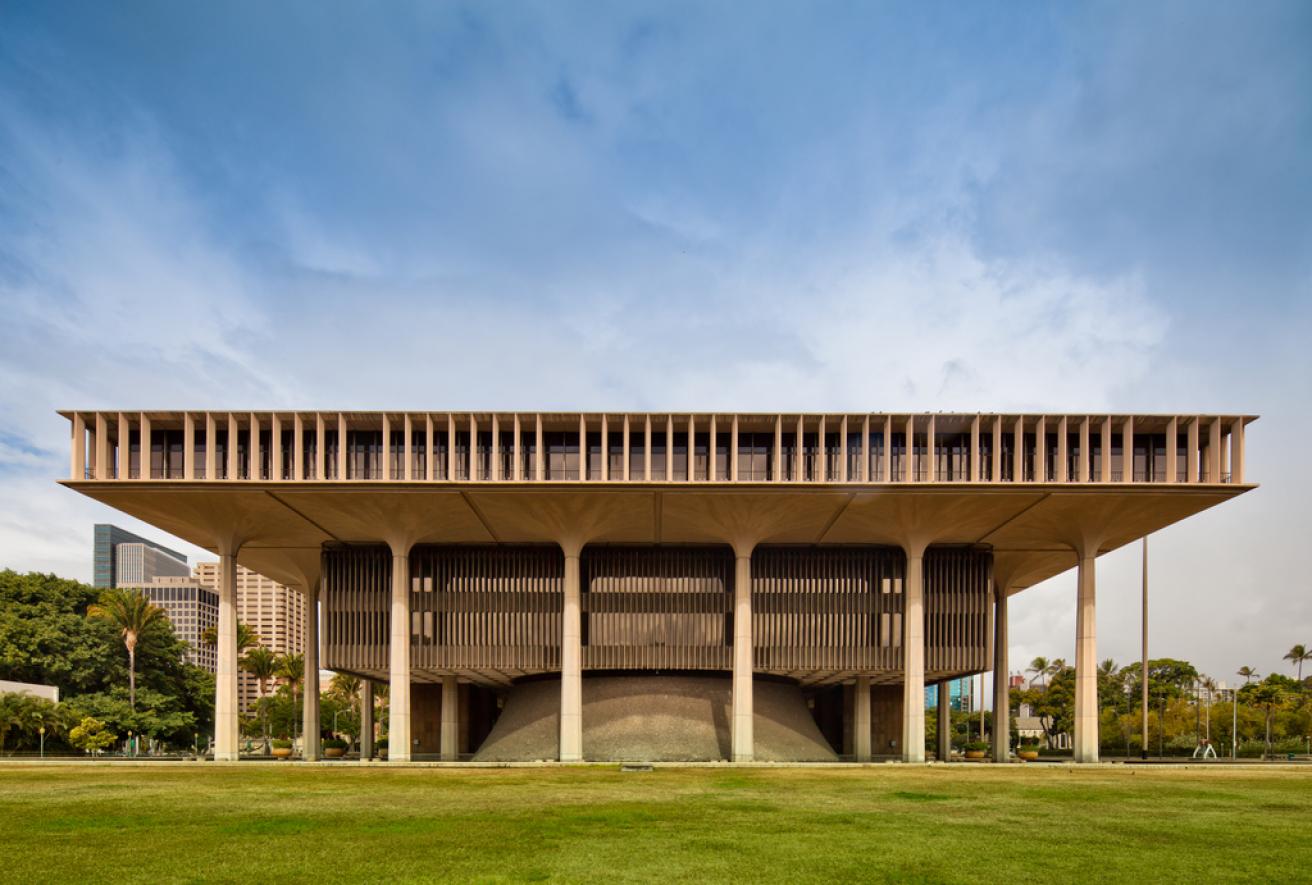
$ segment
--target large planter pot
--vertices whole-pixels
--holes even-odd
[[[982,750],[964,750],[964,757],[969,760],[984,760],[987,751]]]
[[[378,758],[384,760],[388,759],[388,752],[386,748],[382,748],[377,751]]]
[[[1039,753],[1037,749],[1022,749],[1017,752],[1018,757],[1024,761],[1029,762],[1037,761],[1039,757]]]
[[[274,758],[283,759],[291,757],[293,752],[292,748],[273,748],[270,753]]]
[[[343,757],[346,749],[338,747],[331,747],[323,750],[323,757],[333,759]]]

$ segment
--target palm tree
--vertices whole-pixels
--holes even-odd
[[[282,655],[278,660],[277,669],[277,675],[285,681],[292,695],[293,709],[297,707],[298,690],[304,679],[304,657],[302,653]],[[296,720],[293,715],[293,724]]]
[[[1297,644],[1284,656],[1284,660],[1289,661],[1297,666],[1297,675],[1298,681],[1302,681],[1301,671],[1303,662],[1308,660],[1312,660],[1312,651],[1310,651],[1302,644]]]
[[[240,661],[240,667],[256,679],[260,702],[265,698],[267,682],[277,676],[278,658],[274,653],[260,645],[255,645]],[[268,741],[268,710],[261,705],[261,720],[266,748]]]
[[[259,638],[248,625],[238,622],[237,627],[237,652],[239,657],[248,650],[253,648],[259,644]],[[206,628],[201,635],[201,641],[207,645],[213,647],[217,645],[217,627],[212,626]]]
[[[148,630],[164,623],[166,619],[163,609],[153,605],[142,592],[113,588],[103,592],[98,602],[88,607],[87,618],[106,622],[119,632],[127,649],[129,658],[129,684],[130,708],[135,712],[135,653],[138,641]]]
[[[1253,668],[1249,666],[1243,666],[1237,671],[1237,675],[1244,677],[1246,685],[1253,679],[1261,675]]]
[[[1034,674],[1034,678],[1039,679],[1040,683],[1046,687],[1046,676],[1050,673],[1051,663],[1046,657],[1037,657],[1032,660],[1027,672]]]

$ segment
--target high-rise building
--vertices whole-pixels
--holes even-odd
[[[260,644],[277,654],[302,654],[305,647],[305,616],[302,596],[292,589],[247,568],[238,565],[236,579],[236,617],[238,622],[247,625],[258,638]],[[197,562],[194,572],[195,581],[217,595],[220,579],[220,562]],[[240,709],[247,710],[258,700],[259,687],[257,681],[241,670],[238,675]]]
[[[112,524],[95,524],[94,529],[93,554],[93,585],[98,588],[109,588],[118,586],[119,546],[124,545],[139,545],[172,560],[166,561],[152,557],[148,566],[146,553],[134,554],[130,561],[140,564],[141,571],[135,573],[131,580],[139,583],[148,581],[156,574],[176,576],[189,575],[186,556],[145,538],[136,535]],[[182,571],[178,571],[174,563],[181,563]],[[151,567],[159,571],[149,571]]]
[[[804,761],[884,755],[918,763],[927,757],[924,688],[992,671],[990,707],[1007,710],[1009,598],[1067,570],[1076,569],[1073,745],[1076,762],[1098,761],[1097,558],[1256,488],[1245,473],[1246,428],[1256,417],[1242,414],[652,413],[213,411],[142,412],[72,411],[69,487],[216,553],[222,564],[209,567],[224,616],[233,611],[276,644],[277,630],[245,601],[238,561],[295,589],[304,608],[306,671],[313,683],[321,643],[325,667],[388,685],[389,760],[469,754],[482,760],[687,759]],[[226,633],[217,653],[215,757],[232,760],[238,751],[236,642]],[[992,734],[994,759],[1007,759],[1009,717],[999,716]],[[292,622],[300,607],[290,592],[269,602]],[[304,697],[307,719],[316,720],[316,693]],[[311,727],[305,754],[317,752]]]
[[[941,682],[934,686],[926,688],[925,697],[926,708],[936,708],[939,701],[939,693],[943,691],[944,687],[948,687],[948,702],[951,710],[969,712],[975,709],[973,692],[974,688],[974,680],[968,676],[946,682]]]
[[[192,572],[185,559],[179,559],[173,554],[164,552],[158,548],[144,543],[119,543],[116,548],[116,558],[115,581],[117,587],[148,584],[157,578],[183,577],[190,578]]]
[[[212,673],[216,671],[216,646],[204,642],[202,637],[206,629],[217,626],[218,612],[218,598],[215,592],[189,575],[185,577],[171,576],[156,576],[148,582],[122,583],[118,586],[139,590],[155,605],[164,610],[176,636],[186,642],[189,647],[184,657],[187,661]]]

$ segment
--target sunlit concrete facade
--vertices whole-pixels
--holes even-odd
[[[236,562],[303,592],[307,671],[319,669],[318,605],[324,599],[324,665],[390,683],[390,759],[478,752],[478,743],[514,744],[493,730],[501,706],[532,680],[557,679],[553,755],[563,761],[597,758],[587,741],[612,737],[614,721],[602,728],[602,680],[675,671],[724,677],[728,760],[756,759],[777,733],[753,702],[769,680],[771,698],[800,691],[827,743],[843,757],[924,760],[924,685],[994,668],[995,705],[1006,708],[1008,596],[1072,567],[1078,568],[1075,758],[1096,760],[1096,557],[1252,488],[1244,476],[1245,415],[754,414],[195,412],[66,412],[72,427],[70,487],[220,555],[216,746],[221,759],[236,753]],[[1005,759],[1006,727],[997,729],[995,755]]]

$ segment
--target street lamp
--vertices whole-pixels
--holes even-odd
[[[46,730],[45,724],[41,724],[38,729],[40,738],[40,757],[44,759],[44,737]]]
[[[129,753],[133,756],[135,756],[135,744],[133,734],[133,732],[130,728],[128,731],[128,747]]]

